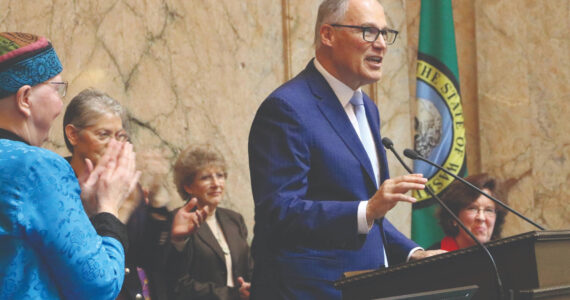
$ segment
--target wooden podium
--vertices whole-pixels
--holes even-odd
[[[375,299],[475,285],[479,287],[472,299],[499,299],[496,277],[488,257],[479,247],[475,246],[409,263],[402,264],[379,270],[347,273],[343,278],[335,282],[335,287],[342,290],[343,299]],[[511,299],[570,299],[570,230],[557,230],[555,231],[535,231],[490,242],[486,244],[496,263],[507,296]]]

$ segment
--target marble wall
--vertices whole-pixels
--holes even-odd
[[[195,143],[212,143],[222,150],[229,165],[229,175],[225,205],[242,213],[251,229],[253,225],[253,209],[248,168],[247,141],[250,125],[259,104],[270,91],[284,81],[282,15],[281,6],[269,1],[187,1],[181,0],[111,1],[1,1],[0,2],[0,30],[31,32],[47,36],[51,39],[64,65],[63,77],[70,82],[66,103],[82,89],[92,86],[107,92],[127,107],[134,118],[133,131],[134,143],[138,152],[159,148],[173,163],[180,149]],[[44,145],[62,154],[67,153],[64,146],[60,116],[50,134],[50,141]],[[181,202],[175,191],[172,196],[174,200],[173,206]]]
[[[82,89],[92,86],[107,92],[126,106],[133,116],[133,140],[139,152],[158,148],[172,163],[180,149],[195,143],[213,143],[224,152],[230,168],[224,205],[243,213],[250,231],[253,226],[253,204],[250,187],[247,152],[247,136],[257,107],[272,90],[304,68],[315,51],[312,47],[314,26],[319,0],[244,1],[124,0],[95,1],[31,0],[16,1],[0,0],[0,30],[31,32],[50,37],[64,65],[63,77],[70,82],[67,101]],[[494,172],[502,178],[518,180],[511,189],[511,204],[551,228],[568,228],[570,224],[567,216],[569,139],[566,133],[570,126],[563,113],[568,113],[568,11],[570,0],[527,1],[487,1],[453,0],[461,84],[467,123],[469,169]],[[419,0],[382,0],[390,26],[400,31],[399,40],[388,50],[382,81],[365,88],[380,107],[384,135],[390,137],[400,150],[412,146],[412,120],[415,80],[414,76]],[[400,204],[388,216],[401,231],[409,233],[410,205]],[[66,156],[60,117],[53,128],[46,147]],[[514,233],[530,229],[511,218],[506,232]],[[405,173],[393,157],[388,156],[392,176]],[[172,207],[182,202],[174,192]]]
[[[570,122],[568,118],[570,111],[570,0],[539,1],[525,0],[508,1],[482,0],[475,3],[476,29],[478,98],[480,133],[481,169],[495,174],[501,178],[510,181],[509,200],[513,207],[534,220],[550,229],[570,229],[570,187]],[[531,226],[512,215],[507,218],[506,235],[532,230]]]

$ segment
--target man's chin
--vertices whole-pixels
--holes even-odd
[[[376,72],[369,72],[366,77],[364,81],[364,85],[371,84],[378,82],[381,78],[382,76],[382,72],[380,71]]]

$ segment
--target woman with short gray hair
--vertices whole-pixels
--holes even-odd
[[[94,88],[90,88],[82,91],[72,99],[66,109],[63,120],[64,134],[64,139],[68,150],[73,154],[70,163],[78,175],[85,168],[85,159],[89,159],[95,166],[109,141],[113,138],[122,142],[128,140],[128,135],[124,125],[127,124],[127,115],[125,110],[120,103],[105,93]],[[75,149],[76,145],[80,148]]]

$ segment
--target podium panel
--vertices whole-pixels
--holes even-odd
[[[465,287],[461,287],[457,288],[425,292],[392,297],[378,298],[372,300],[439,300],[443,299],[448,300],[467,300],[471,299],[475,292],[479,288],[476,286],[469,286]]]
[[[495,275],[488,257],[479,247],[474,246],[412,262],[372,271],[349,274],[335,283],[335,287],[342,289],[343,299],[371,299],[454,288],[475,285],[480,288],[475,292],[473,299],[499,299],[499,294]],[[570,290],[566,288],[570,283],[570,230],[554,230],[552,231],[535,231],[487,243],[486,245],[494,258],[505,290],[505,294],[515,299],[527,299],[529,291],[556,290],[559,297]],[[540,299],[549,299],[548,296]]]

